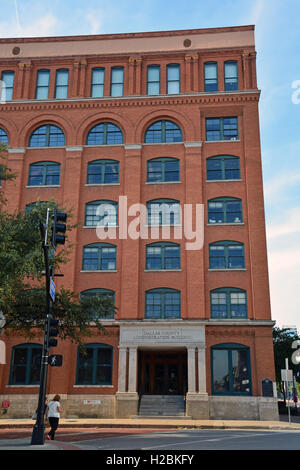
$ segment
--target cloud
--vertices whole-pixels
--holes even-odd
[[[4,38],[5,37],[37,37],[55,35],[58,31],[61,25],[60,20],[50,12],[39,17],[31,18],[31,21],[27,21],[23,20],[21,23],[17,20],[11,19],[4,22],[0,22],[0,36]]]
[[[284,213],[283,211],[280,213],[281,221],[275,225],[274,223],[268,223],[266,229],[268,241],[278,237],[287,236],[300,232],[300,207],[295,207],[288,210]],[[300,246],[300,236],[298,239],[298,243]]]
[[[90,31],[87,33],[89,34],[97,34],[101,33],[102,26],[103,22],[103,18],[104,14],[101,10],[96,10],[92,11],[89,11],[85,16],[86,19],[88,24],[88,30],[90,27]]]
[[[270,198],[276,195],[279,195],[279,193],[288,190],[290,190],[291,186],[296,185],[294,184],[300,183],[300,170],[298,171],[290,172],[281,174],[272,179],[265,182],[264,185],[264,194],[266,198]]]

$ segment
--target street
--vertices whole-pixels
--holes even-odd
[[[300,450],[300,432],[296,431],[238,430],[233,429],[203,430],[192,429],[164,430],[126,429],[62,429],[58,431],[55,441],[47,441],[41,446],[31,446],[31,430],[1,430],[0,437],[0,450],[10,451],[15,450],[71,450],[108,451],[112,450],[129,451],[188,451],[199,450],[204,451],[215,450],[247,450],[251,451],[258,450]]]

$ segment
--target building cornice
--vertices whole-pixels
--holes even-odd
[[[174,95],[160,95],[155,97],[151,96],[131,96],[112,98],[113,97],[99,98],[71,98],[63,100],[51,99],[43,101],[30,99],[28,100],[15,100],[0,104],[0,111],[10,112],[23,111],[40,111],[85,109],[125,107],[155,106],[176,105],[189,105],[194,104],[198,105],[243,103],[251,101],[259,101],[260,94],[260,90],[247,90],[231,93],[226,92],[212,93],[197,93]]]

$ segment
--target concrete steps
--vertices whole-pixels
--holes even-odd
[[[140,400],[139,407],[139,414],[136,418],[155,418],[160,417],[167,418],[171,419],[175,417],[177,418],[187,418],[185,415],[185,403],[184,396],[178,395],[142,395]]]

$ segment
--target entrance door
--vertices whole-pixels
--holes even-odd
[[[139,355],[139,393],[143,394],[172,395],[182,395],[186,393],[187,385],[186,363],[187,359],[185,351],[169,352],[149,352],[141,351]]]

